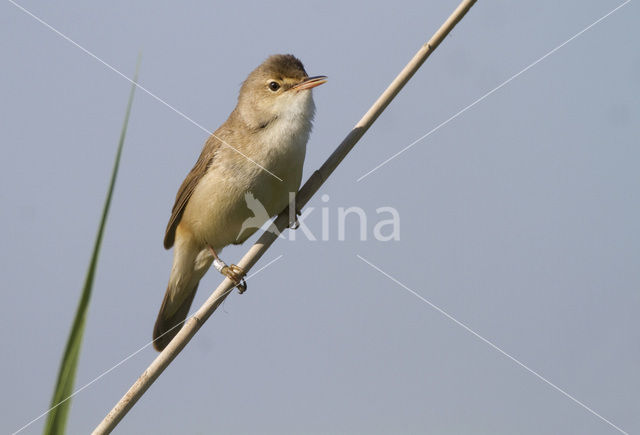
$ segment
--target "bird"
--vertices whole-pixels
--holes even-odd
[[[291,54],[278,54],[270,56],[250,73],[240,88],[237,103],[227,120],[207,139],[199,157],[179,188],[165,233],[164,249],[173,249],[173,262],[167,287],[153,331],[153,342],[155,350],[162,351],[179,331],[188,313],[200,281],[212,264],[222,274],[230,278],[241,293],[246,289],[245,271],[233,264],[228,266],[218,257],[224,246],[241,244],[270,218],[278,214],[288,206],[290,192],[297,193],[300,186],[307,143],[311,133],[315,110],[311,89],[326,82],[327,76],[309,76],[300,60]],[[248,206],[248,197],[259,202],[267,213],[253,213]]]

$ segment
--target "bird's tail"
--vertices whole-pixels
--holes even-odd
[[[171,296],[175,295],[170,283],[165,294],[153,331],[153,346],[158,351],[162,351],[179,331],[188,313],[198,287],[198,282],[188,290],[181,290],[182,298],[175,298]]]

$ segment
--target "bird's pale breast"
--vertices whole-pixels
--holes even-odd
[[[307,141],[311,130],[311,122],[291,123],[284,120],[277,120],[259,135],[255,137],[256,143],[244,145],[241,149],[253,162],[228,147],[220,150],[221,158],[217,157],[194,191],[185,210],[182,221],[194,236],[217,250],[231,243],[241,243],[259,228],[246,229],[239,234],[245,221],[254,217],[254,211],[248,208],[245,194],[249,191],[260,203],[271,217],[287,207],[290,192],[297,192],[300,185]]]

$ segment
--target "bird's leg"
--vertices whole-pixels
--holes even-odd
[[[219,257],[213,248],[209,244],[208,247],[214,258],[213,265],[216,270],[217,270],[223,275],[227,277],[234,283],[240,294],[244,293],[247,288],[246,282],[244,278],[245,274],[246,274],[244,270],[238,266],[234,264],[227,266]]]
[[[295,230],[299,227],[299,222],[297,216],[301,215],[301,211],[298,208],[296,204],[296,192],[289,192],[289,196],[288,213],[289,217],[288,228]]]
[[[297,217],[301,215],[301,211],[296,209],[294,213],[289,212],[289,221],[288,226],[291,230],[295,230],[299,228],[300,225]]]

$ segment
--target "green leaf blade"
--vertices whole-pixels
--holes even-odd
[[[118,172],[137,82],[140,59],[139,57],[127,105],[109,185],[91,257],[87,271],[81,295],[62,358],[48,416],[43,431],[44,435],[61,435],[65,433],[71,402],[80,353],[86,322],[87,313],[91,297],[98,260],[105,227],[112,199]]]

